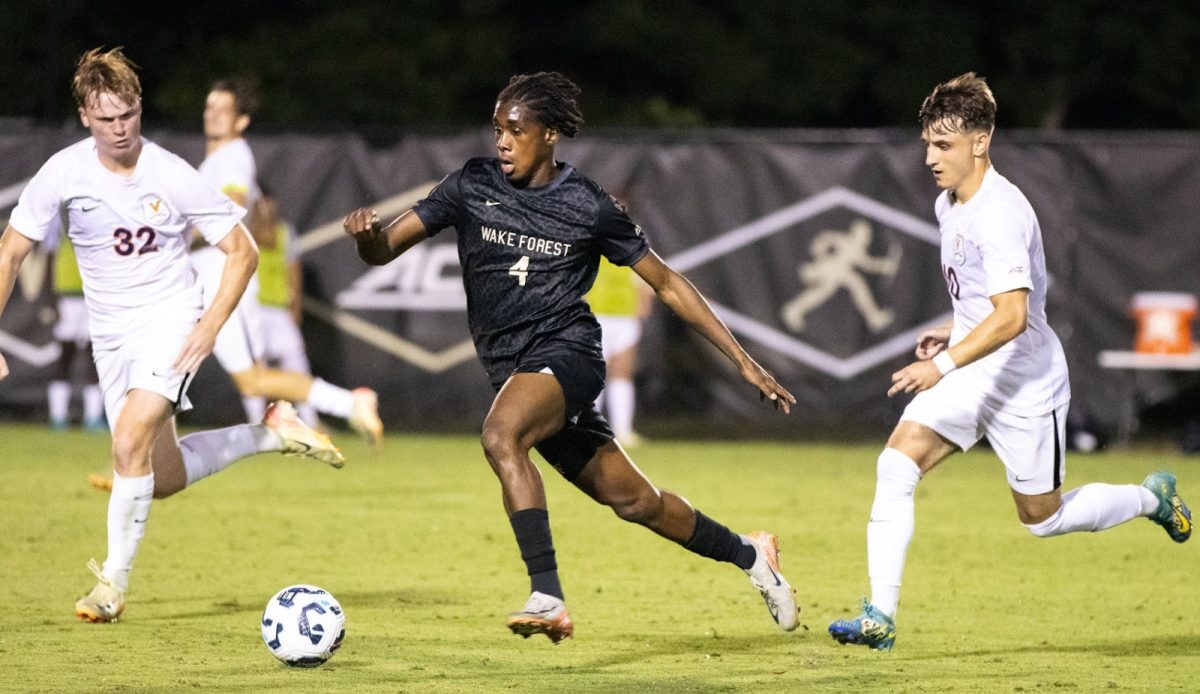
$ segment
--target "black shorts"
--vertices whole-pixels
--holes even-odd
[[[513,373],[550,373],[557,379],[563,390],[566,407],[566,423],[560,431],[535,445],[535,449],[569,482],[577,477],[599,448],[614,438],[614,434],[607,421],[595,407],[595,400],[603,389],[606,371],[602,357],[560,343],[542,346],[519,359]],[[499,390],[502,384],[492,384]]]

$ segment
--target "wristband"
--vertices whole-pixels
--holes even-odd
[[[932,362],[939,371],[942,377],[958,368],[946,349],[933,357]]]

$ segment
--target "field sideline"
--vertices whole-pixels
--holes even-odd
[[[802,628],[781,634],[741,571],[694,556],[610,515],[543,466],[563,581],[577,637],[555,648],[543,637],[525,641],[506,632],[502,619],[522,604],[529,586],[500,503],[499,489],[472,436],[391,436],[380,455],[343,436],[349,464],[340,472],[306,461],[260,455],[153,507],[125,616],[117,625],[77,623],[71,605],[95,583],[84,563],[105,558],[105,496],[87,487],[85,476],[107,468],[108,437],[10,424],[0,426],[0,554],[2,692],[301,691],[344,692],[841,692],[1194,691],[1200,678],[1200,625],[1195,592],[1199,539],[1177,546],[1157,527],[1141,519],[1104,533],[1037,540],[1018,523],[999,462],[986,450],[953,459],[918,487],[917,532],[909,557],[895,652],[879,653],[834,644],[824,630],[830,620],[848,615],[867,589],[864,530],[873,488],[876,445],[810,445],[762,442],[657,441],[635,451],[640,465],[658,484],[681,492],[705,513],[741,531],[768,529],[782,536],[784,573],[798,590]],[[258,623],[267,598],[287,584],[315,583],[335,594],[347,612],[345,647],[325,667],[293,671],[277,663],[260,641]],[[1148,450],[1070,457],[1067,488],[1097,480],[1135,483],[1156,467],[1175,470],[1184,499],[1200,507],[1200,458]]]

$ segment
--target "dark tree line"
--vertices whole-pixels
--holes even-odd
[[[513,0],[378,0],[161,3],[4,0],[0,5],[0,76],[8,91],[0,116],[59,123],[74,117],[68,85],[74,59],[87,47],[122,45],[143,68],[147,121],[158,127],[198,128],[199,111],[209,81],[227,75],[251,76],[261,84],[263,107],[256,127],[277,130],[357,129],[366,133],[477,126],[486,121],[494,96],[513,72],[557,69],[583,86],[585,112],[592,125],[622,127],[848,127],[913,126],[919,101],[935,83],[971,68],[988,77],[1001,99],[1000,121],[1005,127],[1200,129],[1200,3],[1165,0],[1048,2],[1040,0],[934,2],[779,0],[593,0],[517,2]]]

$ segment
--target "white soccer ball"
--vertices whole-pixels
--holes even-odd
[[[330,593],[316,586],[300,584],[286,587],[270,599],[264,612],[261,624],[262,638],[271,653],[287,665],[298,667],[313,667],[323,664],[340,648],[345,635],[345,616],[339,603]]]

